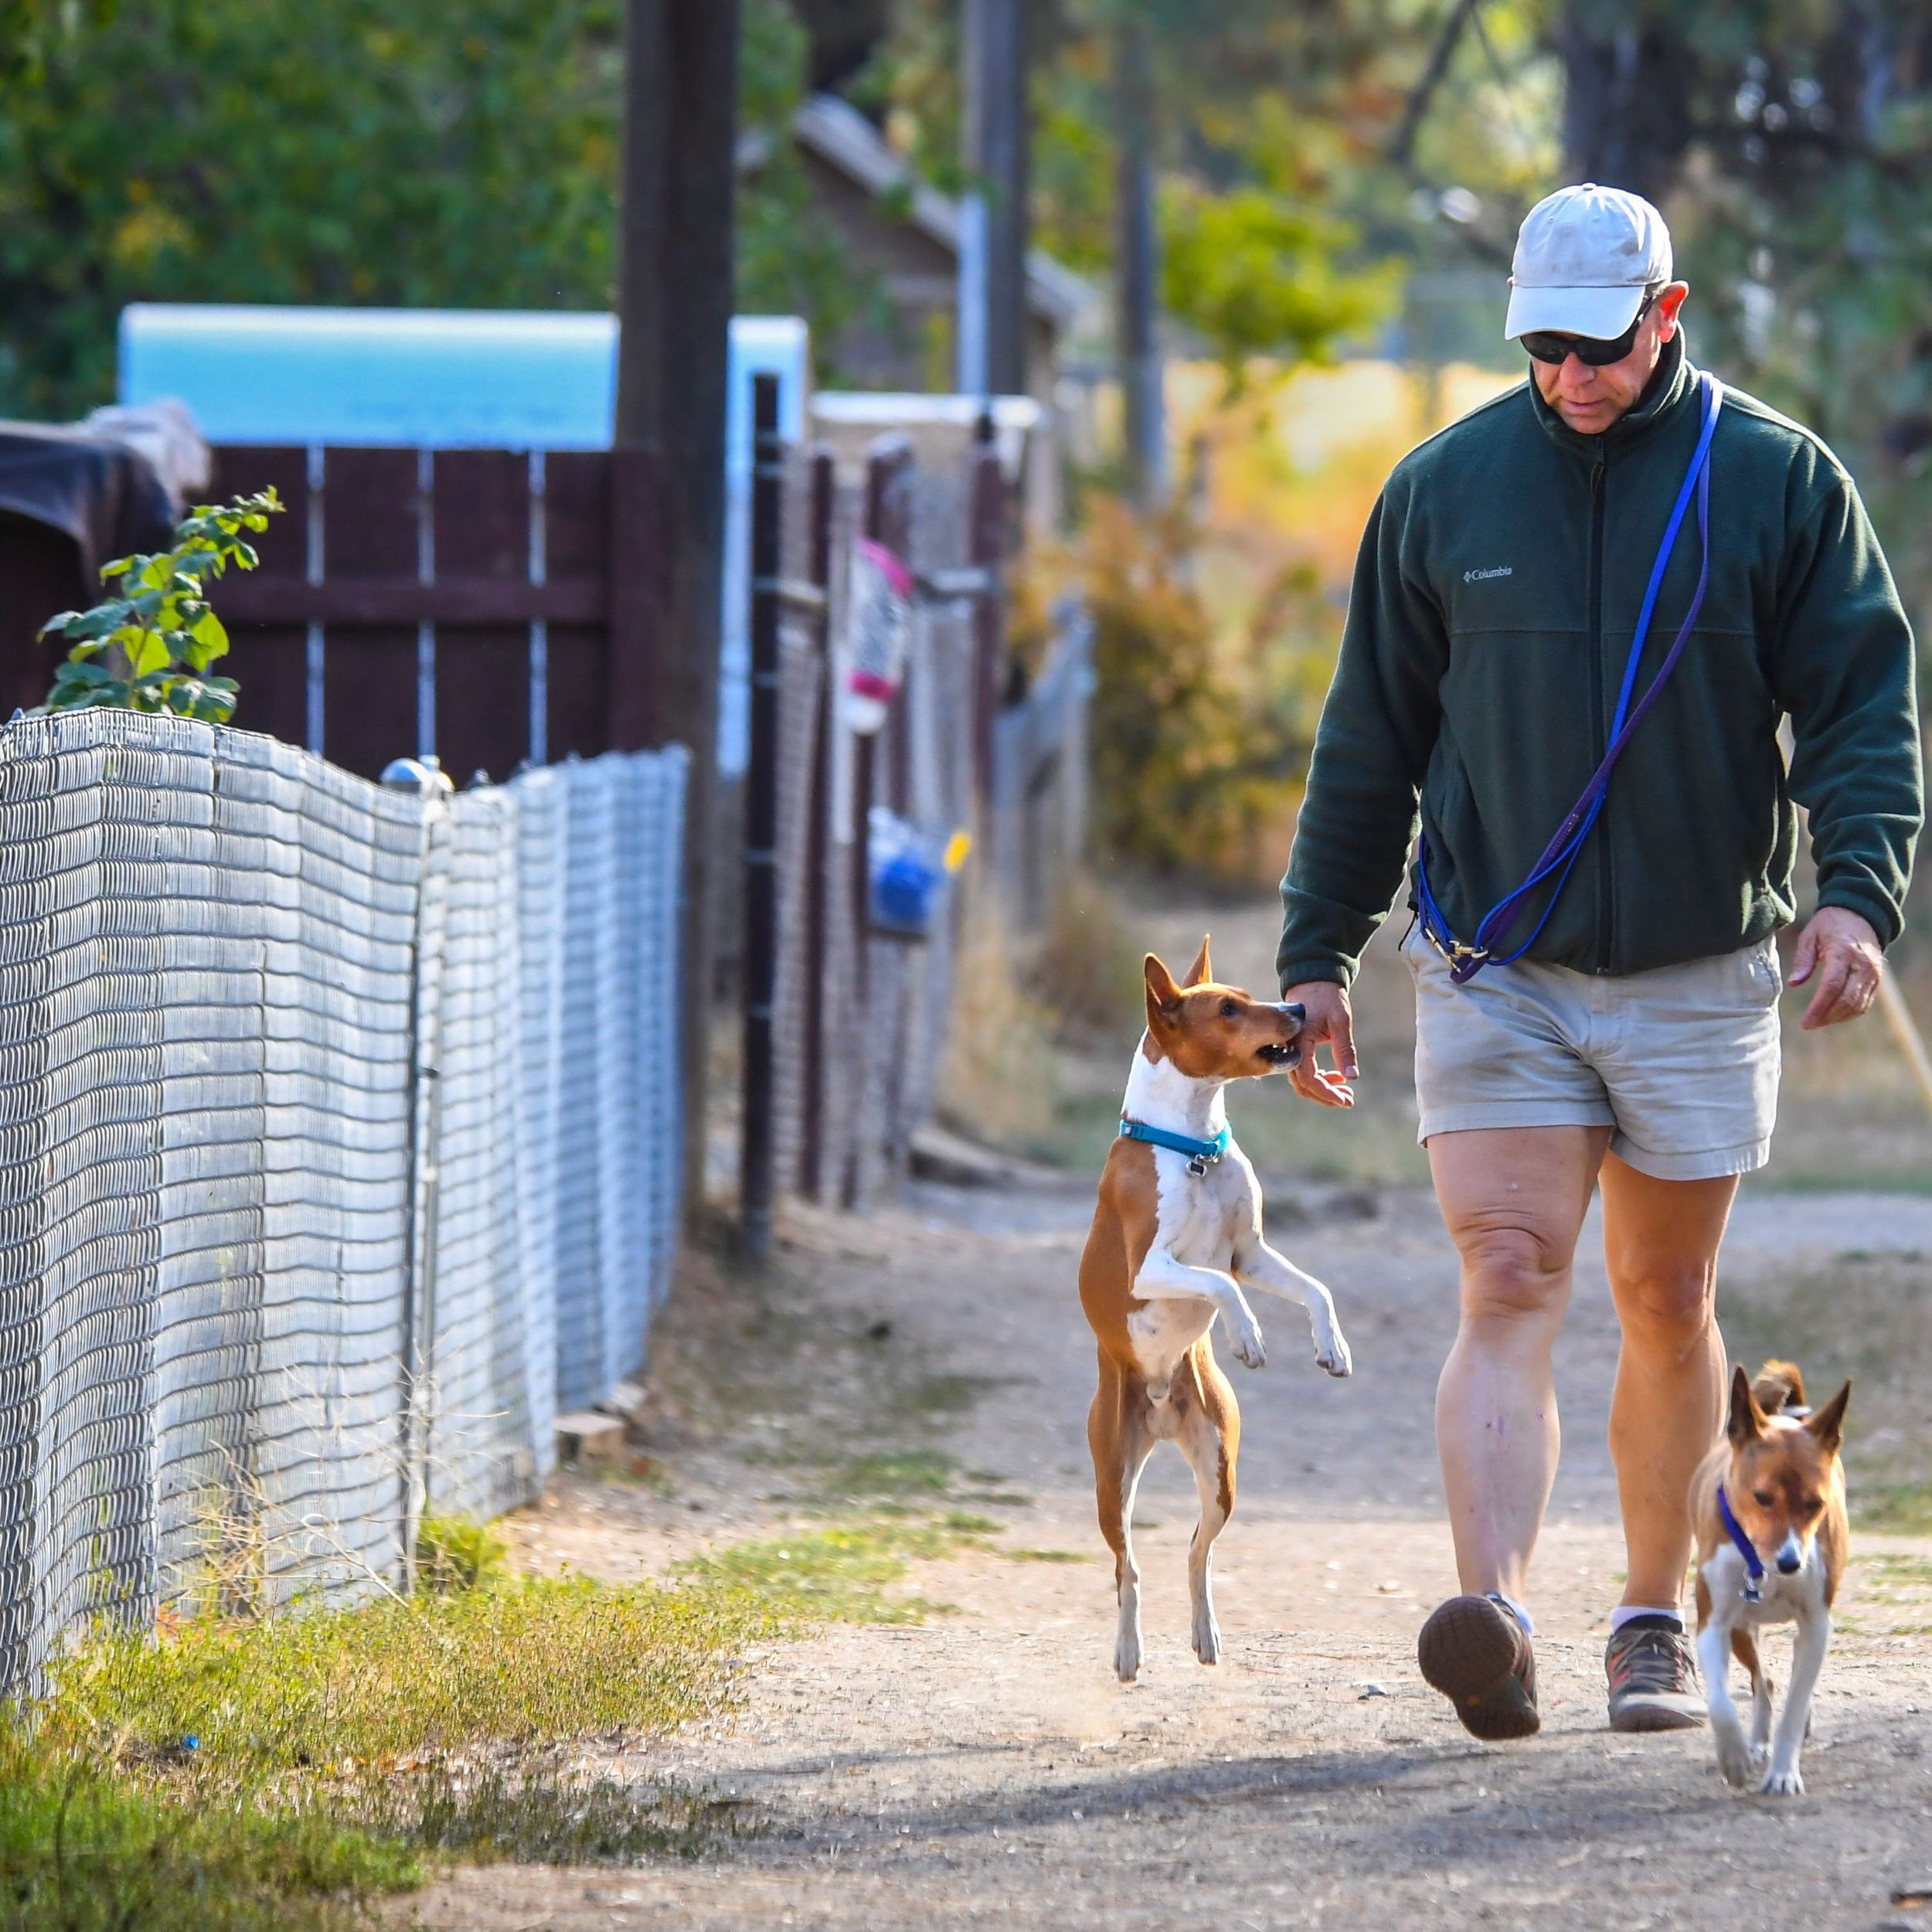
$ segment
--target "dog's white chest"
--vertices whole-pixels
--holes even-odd
[[[1728,1546],[1720,1548],[1703,1566],[1704,1581],[1715,1602],[1728,1605],[1729,1621],[1750,1628],[1805,1620],[1825,1609],[1826,1580],[1821,1560],[1814,1546],[1801,1570],[1787,1575],[1769,1566],[1757,1582],[1757,1597],[1747,1596],[1747,1570],[1740,1552]]]
[[[1158,1199],[1157,1242],[1187,1264],[1225,1270],[1228,1267],[1243,1216],[1251,1213],[1248,1200],[1248,1175],[1237,1155],[1209,1169],[1202,1176],[1192,1175],[1182,1155],[1164,1151],[1158,1157]]]
[[[1162,1149],[1156,1155],[1158,1200],[1155,1244],[1181,1264],[1226,1274],[1230,1268],[1241,1216],[1252,1212],[1248,1200],[1249,1174],[1237,1153],[1198,1177],[1189,1171],[1185,1156]],[[1165,1383],[1185,1353],[1211,1327],[1216,1310],[1210,1300],[1168,1296],[1148,1300],[1128,1316],[1128,1332],[1143,1372],[1155,1383]]]

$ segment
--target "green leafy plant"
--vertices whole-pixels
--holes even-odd
[[[85,611],[61,613],[43,628],[41,636],[63,638],[70,648],[39,714],[102,706],[171,713],[214,723],[226,723],[233,713],[239,689],[233,679],[207,675],[209,666],[228,652],[229,635],[207,599],[206,586],[232,563],[243,570],[256,568],[259,555],[242,532],[261,531],[282,505],[273,488],[221,506],[197,506],[179,527],[171,549],[114,560],[101,567],[103,583],[120,580],[120,593]]]
[[[422,1519],[417,1536],[417,1587],[437,1595],[448,1595],[499,1580],[506,1575],[507,1546],[488,1525],[464,1518],[429,1515]]]

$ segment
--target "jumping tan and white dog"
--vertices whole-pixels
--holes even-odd
[[[1237,1359],[1258,1369],[1266,1355],[1260,1328],[1242,1291],[1257,1289],[1307,1306],[1318,1363],[1335,1377],[1350,1374],[1351,1359],[1327,1288],[1289,1262],[1263,1239],[1260,1196],[1251,1166],[1228,1132],[1222,1090],[1228,1081],[1287,1069],[1300,1060],[1301,1007],[1257,1002],[1241,989],[1213,981],[1207,940],[1180,985],[1155,955],[1145,961],[1147,1029],[1135,1055],[1123,1106],[1123,1132],[1110,1151],[1080,1270],[1080,1300],[1098,1341],[1099,1384],[1088,1420],[1101,1531],[1114,1556],[1119,1612],[1114,1665],[1122,1682],[1134,1680],[1141,1662],[1139,1577],[1130,1538],[1134,1498],[1141,1469],[1156,1442],[1172,1440],[1190,1463],[1201,1508],[1189,1556],[1194,1650],[1203,1665],[1217,1662],[1221,1641],[1212,1597],[1211,1548],[1233,1509],[1240,1413],[1233,1390],[1216,1362],[1208,1332],[1219,1315]]]
[[[1741,1787],[1762,1773],[1760,1790],[1768,1795],[1801,1794],[1799,1754],[1808,1730],[1811,1700],[1830,1641],[1832,1604],[1849,1555],[1845,1485],[1838,1457],[1851,1383],[1815,1412],[1807,1410],[1801,1375],[1787,1362],[1766,1362],[1754,1383],[1740,1365],[1733,1373],[1726,1440],[1714,1448],[1693,1479],[1689,1500],[1698,1541],[1699,1653],[1720,1770],[1729,1784]],[[1758,1654],[1757,1633],[1766,1623],[1796,1622],[1791,1680],[1773,1739],[1773,1685]],[[1753,1718],[1748,1740],[1728,1686],[1728,1668],[1733,1650],[1751,1679]]]

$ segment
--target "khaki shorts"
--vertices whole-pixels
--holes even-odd
[[[1466,986],[1455,986],[1441,957],[1416,930],[1402,944],[1417,986],[1417,1026],[1415,1070],[1422,1143],[1437,1133],[1498,1128],[1598,1124],[1614,1128],[1611,1150],[1633,1168],[1662,1179],[1701,1179],[1750,1172],[1766,1163],[1774,1125],[1781,1061],[1779,961],[1771,939],[1733,953],[1626,976],[1596,976],[1529,961],[1486,968]]]

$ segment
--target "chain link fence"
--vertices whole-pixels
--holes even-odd
[[[202,1591],[233,1607],[406,1581],[420,1512],[492,1515],[532,1495],[553,1460],[556,1410],[593,1402],[638,1362],[670,1260],[679,1158],[675,963],[684,753],[613,755],[449,797],[382,790],[275,740],[169,719],[98,712],[18,721],[0,732],[0,1696],[29,1689],[63,1635],[103,1615],[141,1624],[162,1603]]]

